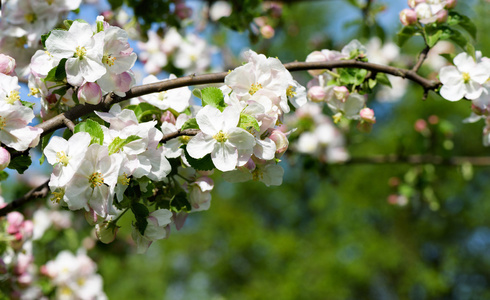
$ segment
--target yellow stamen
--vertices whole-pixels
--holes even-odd
[[[103,178],[101,173],[99,172],[94,172],[89,178],[88,180],[92,189],[93,188],[100,186],[104,183],[104,178]]]
[[[19,91],[11,91],[6,99],[6,102],[10,104],[14,104],[16,101],[20,101]]]
[[[25,20],[29,23],[34,23],[37,19],[37,18],[36,14],[32,13],[31,13],[24,15]]]
[[[286,93],[288,98],[294,97],[297,93],[295,91],[295,87],[294,87],[290,85],[287,89]]]
[[[30,92],[31,91],[28,95],[29,96],[34,96],[38,94],[40,94],[40,90],[37,88],[30,88]]]
[[[83,59],[86,54],[87,51],[85,47],[77,46],[76,49],[76,53],[75,51],[74,57],[76,57],[80,59],[81,60]]]
[[[253,171],[252,172],[252,178],[254,181],[258,181],[263,179],[264,178],[264,174],[263,173],[259,168],[257,168]]]
[[[463,80],[465,84],[469,83],[470,79],[471,79],[469,73],[465,72],[462,73]]]
[[[6,125],[6,122],[4,117],[0,116],[0,130],[3,130]]]
[[[69,157],[67,157],[65,152],[63,151],[61,151],[56,153],[57,162],[63,165],[63,166],[67,166],[69,161]]]
[[[104,55],[102,60],[104,64],[107,64],[109,66],[113,66],[116,59],[114,56],[110,55]]]
[[[339,123],[341,121],[342,117],[342,113],[338,113],[332,116],[332,117],[335,124]]]
[[[190,141],[191,137],[192,136],[181,136],[178,138],[179,140],[182,144],[186,144]]]
[[[220,131],[212,137],[218,142],[223,143],[221,142],[226,142],[228,138],[226,134],[224,132],[220,130]]]
[[[250,89],[249,92],[250,95],[254,95],[257,91],[263,88],[261,84],[252,84]]]
[[[124,172],[122,176],[121,174],[118,178],[118,183],[124,185],[129,185],[130,180],[125,172]]]
[[[52,194],[51,201],[55,203],[60,203],[64,196],[64,190],[62,189],[58,189],[52,192]]]

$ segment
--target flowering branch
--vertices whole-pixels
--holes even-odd
[[[27,203],[36,198],[43,198],[47,196],[49,192],[49,185],[48,187],[49,179],[38,187],[32,189],[22,197],[18,198],[4,206],[5,207],[0,208],[0,217],[5,215],[13,211]]]
[[[129,90],[124,97],[120,97],[114,94],[107,94],[101,103],[94,105],[79,105],[62,114],[56,116],[37,125],[36,127],[43,129],[42,136],[65,126],[65,119],[73,121],[85,115],[94,111],[108,111],[112,104],[133,98],[153,93],[160,92],[180,87],[206,84],[223,83],[228,72],[199,75],[191,75],[183,77],[134,87]],[[337,61],[317,62],[294,62],[283,64],[290,71],[301,71],[317,69],[324,69],[331,70],[337,68],[358,68],[380,73],[384,73],[408,79],[422,86],[426,95],[431,90],[435,90],[440,87],[440,82],[432,81],[418,75],[415,69],[411,70],[400,68],[353,60],[335,60]]]

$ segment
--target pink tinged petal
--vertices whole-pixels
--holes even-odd
[[[166,209],[160,209],[155,211],[149,214],[156,219],[158,223],[158,226],[165,226],[171,223],[173,214],[172,213],[170,210]]]
[[[148,238],[150,240],[158,240],[162,239],[166,237],[166,231],[164,227],[162,227],[158,226],[158,223],[156,218],[151,216],[147,218],[148,224],[148,225],[145,230],[144,236]]]
[[[190,156],[197,159],[204,157],[207,154],[212,152],[214,148],[217,143],[215,139],[211,136],[200,132],[190,140],[187,145],[186,149]]]
[[[238,152],[236,148],[232,145],[226,142],[222,143],[216,143],[214,149],[211,153],[211,156],[213,163],[217,169],[224,172],[233,170],[236,167],[238,159]]]
[[[459,82],[463,80],[461,72],[455,67],[453,66],[447,66],[440,69],[439,76],[442,84],[447,85],[445,84],[452,85],[456,84]]]
[[[463,98],[466,92],[465,84],[462,81],[455,85],[443,85],[440,91],[441,96],[447,100],[452,101],[457,101]]]
[[[216,108],[209,105],[207,105],[198,112],[196,116],[196,120],[202,132],[208,135],[214,135],[223,129],[224,117],[222,113]]]

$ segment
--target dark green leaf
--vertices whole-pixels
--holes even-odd
[[[0,181],[3,181],[7,179],[9,175],[8,173],[4,171],[0,171]]]
[[[471,19],[454,11],[451,11],[448,17],[447,24],[451,26],[458,25],[466,31],[474,38],[476,38],[477,28],[475,24],[471,21]]]
[[[384,73],[377,73],[376,77],[376,81],[381,84],[389,86],[390,88],[392,87],[391,83],[388,78],[386,74]]]
[[[177,194],[176,194],[172,200],[170,204],[172,210],[176,212],[179,212],[183,210],[186,211],[190,211],[192,208],[187,198],[187,194],[185,192],[181,192]]]
[[[190,165],[195,169],[201,171],[209,171],[214,169],[215,167],[212,161],[211,156],[210,154],[205,155],[204,157],[200,159],[196,159],[191,157],[186,150],[186,146],[185,145],[181,147],[184,149],[185,156]]]
[[[48,144],[51,137],[54,133],[55,132],[52,132],[42,137],[41,142],[41,151],[42,155],[40,159],[39,160],[40,165],[42,165],[44,163],[45,159],[44,150],[47,145]]]
[[[45,43],[48,37],[50,36],[51,32],[52,31],[48,32],[48,33],[41,36],[41,40],[43,47],[46,47]]]
[[[32,163],[31,158],[29,155],[21,155],[23,156],[18,156],[14,158],[11,160],[9,166],[8,164],[8,168],[18,170],[16,171],[20,174],[23,174],[24,172],[31,164]]]
[[[149,212],[148,208],[144,205],[136,202],[131,205],[131,210],[133,213],[135,217],[136,221],[135,225],[138,230],[141,234],[142,235],[144,235],[144,233],[148,224],[147,217],[149,216]]]
[[[67,59],[65,58],[61,60],[59,64],[50,70],[47,75],[43,80],[44,82],[48,81],[55,82],[59,82],[63,81],[66,77],[66,71],[65,66]]]

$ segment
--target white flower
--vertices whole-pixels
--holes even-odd
[[[0,102],[0,142],[11,148],[12,148],[18,151],[23,151],[30,147],[36,146],[43,129],[29,126],[26,125],[35,117],[32,109],[22,106],[14,106],[10,105],[5,102]]]
[[[489,79],[489,72],[483,63],[478,63],[469,55],[463,52],[457,55],[454,59],[455,66],[449,66],[441,68],[439,75],[442,85],[440,92],[441,96],[450,101],[457,101],[465,97],[472,100],[478,98],[485,89],[482,85],[484,83]]]
[[[196,117],[196,120],[201,130],[197,135],[190,140],[187,146],[187,150],[190,156],[197,159],[204,157],[206,154],[211,153],[212,160],[217,169],[223,171],[229,171],[234,169],[238,161],[238,150],[251,150],[255,143],[254,137],[248,132],[241,128],[237,127],[240,116],[240,112],[233,107],[226,107],[222,113],[218,109],[208,105],[199,111]]]
[[[137,253],[145,253],[148,248],[153,241],[166,238],[167,236],[167,227],[172,221],[172,212],[167,209],[161,209],[151,212],[147,218],[148,224],[142,236],[137,228],[133,227],[132,236],[133,240],[136,242],[137,248]]]
[[[51,55],[56,58],[67,58],[66,65],[66,70],[68,83],[77,86],[81,85],[83,81],[94,82],[103,76],[106,72],[106,68],[102,62],[104,41],[104,31],[94,34],[89,24],[74,21],[68,31],[58,30],[53,30],[46,41],[46,48]]]
[[[50,181],[50,186],[62,187],[70,180],[82,162],[91,140],[91,138],[89,134],[85,132],[79,132],[70,137],[69,141],[57,136],[53,136],[44,150],[44,153],[49,163],[54,166]]]
[[[182,112],[189,106],[189,102],[192,95],[192,93],[188,87],[182,87],[160,92],[147,95],[141,97],[141,100],[150,104],[162,110],[166,110],[170,108],[178,112]],[[143,84],[148,84],[162,81],[153,75],[149,75],[143,79]],[[171,73],[170,78],[162,80],[164,81],[170,79],[174,79],[177,77]]]
[[[15,76],[11,76],[0,73],[0,101],[10,104],[14,104],[21,105],[19,93],[20,87],[18,84],[18,78]]]

